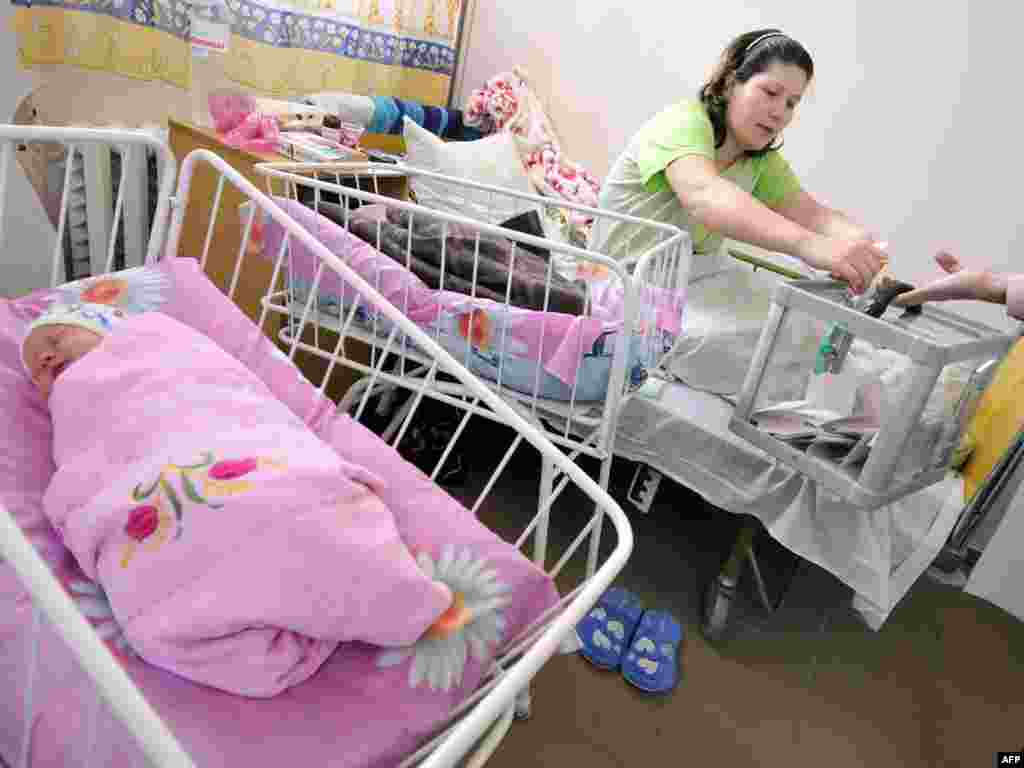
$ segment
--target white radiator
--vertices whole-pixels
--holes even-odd
[[[89,144],[70,148],[63,158],[52,163],[48,180],[52,188],[59,188],[67,178],[66,206],[67,212],[63,247],[65,279],[72,280],[108,271],[107,263],[113,246],[113,265],[115,269],[140,265],[144,260],[150,232],[158,182],[155,158],[140,147],[112,147],[100,144]],[[124,190],[120,213],[117,209],[119,193],[123,184]],[[67,167],[69,160],[71,164],[70,175]]]

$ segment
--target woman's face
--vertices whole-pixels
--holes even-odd
[[[55,381],[66,368],[99,345],[103,337],[95,332],[77,326],[67,325],[51,325],[40,327],[32,331],[26,340],[23,349],[23,355],[33,382],[39,389],[44,398],[48,399]]]
[[[775,61],[764,71],[753,76],[744,83],[734,83],[729,94],[727,114],[727,131],[743,151],[757,151],[770,145],[789,124],[808,84],[808,78],[800,67]]]

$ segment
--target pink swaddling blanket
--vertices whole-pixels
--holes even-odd
[[[44,498],[44,510],[87,576],[101,584],[130,645],[147,661],[200,683],[249,696],[271,696],[310,677],[341,642],[356,641],[392,648],[413,644],[451,604],[451,590],[424,574],[400,538],[391,513],[379,497],[384,480],[344,460],[270,393],[262,381],[207,337],[155,311],[124,320],[93,350],[67,369],[56,382],[51,396],[56,472]]]

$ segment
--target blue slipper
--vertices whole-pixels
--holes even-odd
[[[586,616],[577,624],[576,632],[581,645],[581,654],[589,661],[598,667],[613,670],[618,668],[624,652],[644,611],[638,597],[622,587],[612,587],[605,592]]]
[[[628,682],[644,691],[652,693],[664,693],[672,690],[679,683],[680,651],[683,635],[681,626],[668,612],[648,610],[644,612],[621,664],[623,676]]]

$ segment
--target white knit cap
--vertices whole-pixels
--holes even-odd
[[[94,332],[100,335],[106,335],[112,328],[114,324],[124,318],[124,311],[112,306],[90,303],[79,303],[75,304],[56,304],[50,307],[29,325],[22,340],[22,361],[24,365],[24,343],[32,332],[41,327],[55,325],[68,325],[77,326]]]

